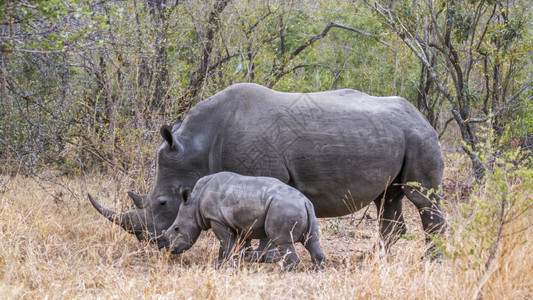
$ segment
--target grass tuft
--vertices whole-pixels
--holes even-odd
[[[110,180],[103,177],[81,178],[53,177],[75,193],[45,190],[33,179],[21,176],[0,178],[4,184],[0,196],[0,298],[41,298],[62,299],[66,298],[175,299],[189,298],[200,299],[243,299],[318,298],[326,299],[361,298],[455,299],[459,298],[522,299],[533,297],[533,242],[531,177],[530,171],[511,177],[496,178],[487,185],[471,190],[469,200],[454,198],[453,190],[446,190],[450,200],[444,201],[444,207],[450,224],[448,234],[441,247],[448,255],[441,261],[420,260],[426,249],[418,215],[413,205],[404,200],[404,212],[409,232],[408,239],[400,239],[387,257],[371,251],[377,242],[376,212],[374,206],[366,213],[373,218],[354,222],[353,217],[320,220],[322,245],[327,258],[326,269],[313,272],[308,253],[299,244],[296,249],[303,261],[292,273],[283,273],[279,264],[252,263],[239,260],[232,266],[215,270],[212,264],[218,253],[218,242],[211,232],[203,233],[192,249],[179,256],[160,251],[145,243],[140,243],[133,237],[100,216],[83,196],[90,190],[108,206],[120,209],[127,208],[126,178]],[[506,221],[496,247],[499,205],[502,194],[507,197]],[[362,211],[355,214],[356,221],[364,215]],[[494,257],[487,268],[487,262],[492,253]],[[51,195],[61,195],[60,201]]]

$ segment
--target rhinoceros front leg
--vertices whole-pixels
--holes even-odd
[[[219,253],[218,258],[216,264],[216,268],[220,267],[223,263],[231,259],[232,259],[234,253],[234,249],[236,242],[236,234],[229,228],[223,224],[215,221],[211,221],[211,226],[213,231],[220,243]]]

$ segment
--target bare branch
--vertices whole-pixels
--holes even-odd
[[[327,36],[328,32],[333,28],[338,28],[350,31],[355,32],[364,36],[371,37],[375,39],[379,42],[387,46],[391,46],[387,42],[380,40],[377,36],[359,29],[341,24],[340,23],[330,22],[324,28],[322,32],[310,38],[305,42],[295,49],[283,63],[275,69],[274,74],[269,81],[268,86],[271,87],[282,77],[287,74],[293,71],[295,68],[288,71],[284,71],[284,67],[292,60],[302,52],[317,41]],[[300,68],[310,65],[302,65],[297,67]]]
[[[380,39],[379,38],[378,36],[364,31],[356,28],[347,26],[342,24],[336,23],[332,23],[332,26],[335,27],[347,30],[361,34],[361,35],[373,38],[377,41],[389,47],[390,47],[390,44]]]
[[[214,46],[214,38],[220,28],[220,15],[231,0],[217,0],[214,5],[209,17],[207,24],[207,31],[205,35],[203,48],[198,68],[194,73],[194,78],[190,81],[189,86],[185,94],[181,98],[181,102],[188,102],[196,97],[200,91],[201,86],[203,85],[208,74],[210,68],[212,68],[209,63]],[[192,103],[184,103],[186,109]]]
[[[440,133],[438,135],[439,140],[442,137],[446,130],[448,126],[454,119],[453,117],[451,118],[449,118],[445,123]]]
[[[329,23],[325,27],[320,34],[314,36],[301,45],[293,51],[290,55],[289,61],[290,60],[291,60],[299,54],[308,47],[318,40],[324,38],[333,26],[333,23]]]

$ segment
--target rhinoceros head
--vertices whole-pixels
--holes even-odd
[[[104,207],[89,195],[89,200],[99,213],[111,221],[120,226],[128,232],[133,234],[140,240],[156,241],[163,231],[171,226],[177,215],[182,199],[180,191],[184,188],[192,188],[200,177],[197,166],[187,153],[185,148],[172,133],[180,127],[175,125],[172,129],[168,126],[162,126],[161,134],[165,140],[158,149],[156,155],[156,180],[149,193],[145,195],[140,195],[130,192],[128,194],[137,208],[126,212],[118,213]]]

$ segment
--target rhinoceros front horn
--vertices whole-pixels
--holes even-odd
[[[112,222],[122,227],[123,229],[132,234],[139,234],[142,230],[142,223],[140,219],[140,214],[137,210],[130,211],[123,213],[118,213],[112,210],[106,208],[99,203],[89,194],[88,195],[89,199],[91,203],[99,213]]]

